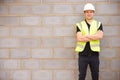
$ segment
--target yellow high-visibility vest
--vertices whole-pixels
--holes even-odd
[[[81,23],[76,23],[76,25],[81,31],[82,35],[89,35],[87,34],[92,35],[96,34],[96,32],[97,32],[99,27],[100,27],[101,22],[99,22],[95,20],[93,20],[90,26],[90,30],[89,30],[87,25],[85,21],[86,20],[79,22]],[[100,40],[91,40],[90,43],[90,47],[92,51],[95,51],[100,52]],[[82,52],[84,49],[86,45],[86,42],[79,42],[78,40],[75,50],[77,52]]]

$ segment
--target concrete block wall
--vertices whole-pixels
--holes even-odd
[[[0,0],[0,80],[77,80],[78,76],[78,72],[77,59],[75,56],[75,54],[74,50],[76,41],[75,34],[75,26],[74,28],[75,23],[80,21],[80,20],[84,19],[83,14],[83,5],[88,2],[92,2],[96,7],[96,11],[95,18],[103,23],[104,29],[104,38],[102,41],[101,47],[102,47],[100,55],[100,80],[120,80],[120,37],[120,0]],[[88,70],[87,76],[86,80],[91,80],[90,72],[89,68]]]

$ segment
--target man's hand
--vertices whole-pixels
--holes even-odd
[[[92,40],[99,40],[103,38],[103,31],[100,30],[95,33],[97,34],[91,35],[82,35],[82,33],[81,32],[77,32],[77,40],[81,42],[88,42]]]

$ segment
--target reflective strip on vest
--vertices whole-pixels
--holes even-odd
[[[84,48],[84,46],[79,44],[77,44],[78,47],[83,48]]]
[[[100,45],[98,44],[92,44],[91,47],[98,47]]]
[[[89,46],[93,47],[98,47],[100,45],[98,44],[93,44]],[[80,44],[75,45],[79,47],[81,48],[84,48],[84,46]]]

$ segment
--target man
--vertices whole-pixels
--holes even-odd
[[[79,80],[85,80],[87,68],[88,66],[89,65],[91,73],[92,79],[93,80],[99,80],[99,60],[100,44],[100,39],[104,38],[103,37],[103,28],[102,23],[97,21],[93,19],[95,11],[95,7],[90,3],[86,3],[88,4],[85,4],[84,8],[84,12],[85,20],[81,21],[80,23],[76,23],[76,27],[77,31],[76,35],[77,39],[77,45],[75,49],[75,51],[79,52],[78,53],[79,58],[78,56],[79,73]]]

